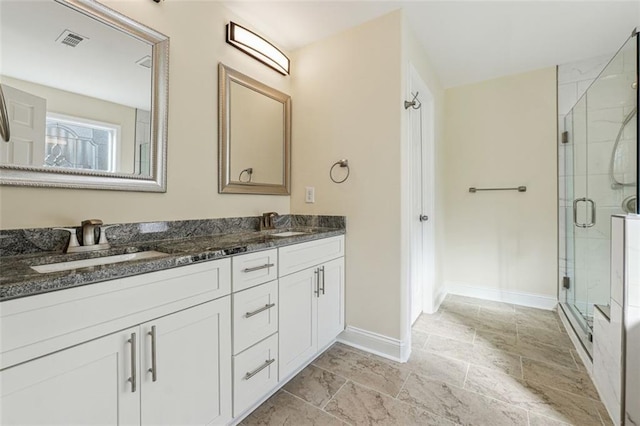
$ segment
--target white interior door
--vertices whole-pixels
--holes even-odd
[[[5,97],[11,134],[9,142],[0,144],[0,164],[8,164],[40,167],[44,165],[45,151],[46,100],[39,97],[3,84],[2,89]]]
[[[423,311],[424,285],[424,275],[422,258],[424,258],[424,230],[423,223],[425,216],[423,205],[422,158],[422,126],[421,113],[420,109],[414,110],[414,106],[409,108],[410,119],[411,179],[411,256],[410,260],[411,264],[411,323],[413,324]],[[419,93],[415,100],[419,103]],[[416,91],[413,91],[412,98],[416,95]]]
[[[433,99],[427,87],[414,68],[410,66],[408,98],[416,102],[407,108],[409,127],[409,140],[411,179],[410,209],[411,213],[410,230],[410,307],[411,323],[415,322],[423,311],[430,313],[434,311],[434,288],[433,209]]]

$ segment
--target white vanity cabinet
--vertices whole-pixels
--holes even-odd
[[[344,327],[344,236],[339,236],[280,248],[279,253],[280,270],[281,276],[279,280],[279,352],[280,358],[279,377],[281,381],[286,379],[334,340]]]
[[[0,304],[0,424],[97,425],[216,425],[237,423],[329,345],[344,328],[344,236],[338,236],[128,277],[6,301]]]
[[[45,424],[125,424],[129,425],[194,424],[226,424],[232,419],[231,343],[230,261],[226,259],[162,271],[4,302],[0,314],[2,333],[0,352],[2,356],[0,417],[2,425]]]

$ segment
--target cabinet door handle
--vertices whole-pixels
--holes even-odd
[[[247,312],[245,315],[245,318],[249,318],[255,315],[264,311],[272,308],[276,306],[275,302],[270,304],[267,304],[260,308],[256,310],[251,312]]]
[[[274,362],[275,362],[275,358],[269,360],[267,360],[260,366],[254,370],[245,374],[244,379],[247,380],[251,378],[270,365]]]
[[[325,268],[323,265],[320,269],[322,274],[322,286],[321,290],[323,295],[325,295]]]
[[[273,267],[275,265],[273,263],[270,263],[266,264],[259,266],[248,268],[243,269],[242,272],[243,272],[247,273],[256,271],[269,268],[269,267]]]
[[[318,296],[318,299],[320,294],[319,283],[319,278],[320,268],[316,268],[315,272],[314,270],[315,278],[315,288],[314,292],[317,298]]]
[[[131,376],[128,380],[131,384],[131,392],[134,393],[136,392],[137,379],[136,378],[137,374],[136,359],[137,358],[136,353],[137,342],[136,341],[136,332],[131,333],[131,337],[126,341],[131,344]]]
[[[147,334],[151,336],[151,348],[152,366],[148,370],[148,372],[152,373],[152,381],[155,382],[157,381],[157,369],[156,346],[156,342],[157,338],[156,329],[155,325],[151,327],[151,331]]]

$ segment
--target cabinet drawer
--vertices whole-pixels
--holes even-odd
[[[324,239],[283,247],[279,249],[279,268],[280,276],[284,276],[333,259],[344,256],[344,235],[335,237]]]
[[[234,383],[233,414],[235,418],[256,402],[277,385],[278,381],[278,335],[276,334],[259,343],[240,354],[235,356],[233,369],[234,373]]]
[[[278,275],[278,254],[277,249],[262,251],[233,257],[232,262],[232,288],[234,292],[242,290],[276,279]]]
[[[264,284],[233,294],[232,298],[233,302],[233,340],[234,354],[241,352],[250,346],[270,335],[278,331],[278,280]]]

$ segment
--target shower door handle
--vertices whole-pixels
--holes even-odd
[[[596,222],[596,208],[595,203],[592,199],[585,197],[574,199],[573,204],[573,221],[575,226],[582,228],[586,228],[593,227]],[[580,202],[587,202],[591,204],[591,219],[589,223],[578,223],[577,219],[578,203]]]
[[[573,204],[573,221],[575,226],[582,228],[586,228],[587,224],[582,223],[578,223],[577,219],[578,203],[581,202],[587,202],[587,197],[583,197],[581,198],[574,199]]]
[[[591,219],[589,223],[584,225],[586,228],[593,227],[596,223],[596,207],[595,203],[592,199],[588,198],[586,198],[586,202],[590,203],[591,205]]]

